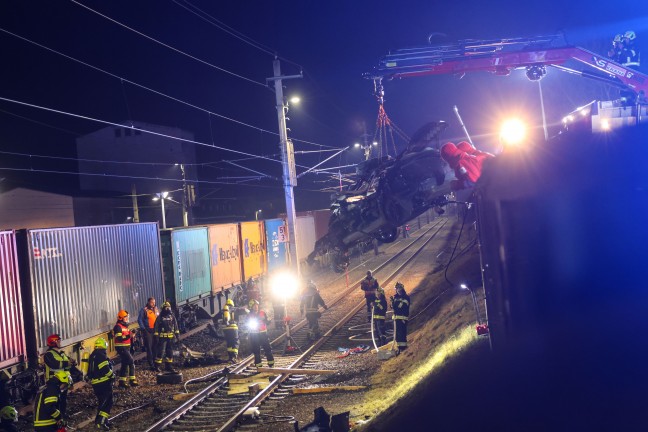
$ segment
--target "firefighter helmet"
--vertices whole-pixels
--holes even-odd
[[[401,282],[397,282],[395,285],[395,289],[397,290],[401,289],[404,290],[404,286]]]
[[[248,304],[249,304],[249,308],[252,308],[256,303],[256,305],[260,305],[259,301],[254,299],[251,299]]]
[[[370,270],[366,272],[366,276],[368,277],[372,277],[372,273]]]
[[[61,340],[60,336],[57,334],[53,334],[47,337],[47,346],[51,347],[55,347],[57,346],[57,342]]]
[[[636,39],[636,35],[634,31],[629,30],[627,31],[626,31],[623,37],[631,41],[635,40]]]
[[[171,308],[171,306],[170,302],[166,301],[162,304],[162,308],[164,309],[165,308]]]
[[[614,43],[618,43],[622,41],[623,35],[619,34],[615,35],[615,36],[613,40]]]
[[[18,413],[15,407],[11,406],[4,406],[0,411],[0,419],[7,420],[14,422],[18,420]]]
[[[117,315],[118,320],[122,320],[127,317],[129,316],[129,315],[128,311],[124,310],[120,310]]]
[[[227,306],[231,306],[234,307],[234,301],[232,299],[228,299],[226,303]]]
[[[107,349],[108,345],[106,340],[104,338],[100,337],[95,340],[94,345],[95,349]]]
[[[54,378],[58,379],[60,383],[64,384],[68,384],[68,385],[72,383],[72,379],[71,378],[70,373],[64,370],[55,370],[52,378]]]

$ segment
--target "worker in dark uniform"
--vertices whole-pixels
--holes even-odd
[[[259,288],[259,284],[251,278],[249,278],[246,284],[246,292],[248,300],[248,301],[253,300],[261,301],[261,293]]]
[[[60,408],[60,400],[62,392],[66,391],[71,380],[70,374],[63,370],[58,370],[53,372],[52,376],[46,383],[46,387],[36,396],[34,408],[34,430],[37,432],[55,432],[60,428],[66,426]]]
[[[409,316],[410,302],[410,298],[405,291],[403,283],[397,282],[395,286],[396,290],[396,295],[391,298],[391,304],[393,311],[393,319],[395,323],[395,340],[397,348],[397,354],[407,349],[407,325]]]
[[[634,69],[639,69],[640,65],[640,52],[638,47],[636,43],[636,33],[631,30],[624,33],[622,40],[623,42],[622,48],[620,54],[620,62],[623,66],[630,67]]]
[[[270,320],[264,311],[260,309],[259,301],[251,299],[249,303],[251,311],[248,315],[247,322],[251,347],[254,354],[256,367],[262,367],[261,348],[263,348],[269,367],[274,367],[274,358],[267,333],[267,324],[269,324]]]
[[[138,386],[139,384],[135,375],[135,371],[134,360],[131,353],[132,338],[135,331],[129,329],[129,313],[125,310],[120,310],[117,316],[118,320],[113,329],[115,344],[116,349],[121,361],[119,384],[119,388],[126,388],[129,384],[132,386]]]
[[[376,298],[376,290],[378,289],[379,285],[376,279],[372,275],[372,271],[367,271],[366,276],[361,282],[361,289],[364,293],[367,308],[367,312],[368,322],[371,322],[372,307]]]
[[[155,339],[153,335],[154,331],[154,325],[156,320],[159,315],[159,310],[156,306],[156,299],[152,297],[148,299],[147,303],[140,311],[138,315],[138,324],[141,331],[140,335],[143,339],[147,355],[147,360],[150,368],[154,371],[155,367],[154,361],[156,352],[156,348],[154,344]]]
[[[106,352],[108,345],[104,338],[97,338],[94,345],[95,348],[89,358],[88,376],[93,389],[98,401],[98,409],[95,421],[96,429],[103,430],[109,430],[111,425],[108,420],[113,403],[113,383],[115,379],[115,375],[113,371],[113,363],[108,357]]]
[[[375,337],[378,341],[378,345],[381,346],[386,343],[386,321],[387,303],[384,290],[380,287],[376,291],[376,297],[373,308],[374,331]]]
[[[617,34],[612,41],[612,45],[607,54],[609,58],[616,62],[620,63],[621,54],[623,50],[623,42],[622,44],[623,35]]]
[[[11,403],[8,392],[5,389],[5,381],[0,381],[0,431],[7,432],[19,432],[19,430],[15,424],[18,420],[18,413],[15,407]]]
[[[53,376],[56,371],[63,371],[69,374],[73,363],[61,349],[61,337],[57,334],[52,334],[47,339],[48,350],[45,353],[43,358],[45,365],[45,379],[46,383]],[[72,384],[72,382],[68,382],[68,386],[66,386],[64,391],[61,392],[59,403],[58,405],[63,419],[67,418],[67,399],[68,389]]]
[[[229,360],[232,364],[238,362],[239,340],[238,324],[236,320],[237,312],[233,299],[228,299],[224,308],[223,309],[223,324],[225,325],[223,332],[226,343]]]
[[[160,366],[164,355],[165,371],[170,372],[177,372],[173,367],[173,343],[179,336],[179,330],[177,321],[171,310],[171,306],[169,302],[164,302],[162,306],[162,311],[156,320],[154,328],[154,336],[156,337],[157,353],[155,361],[156,370],[160,372]]]
[[[308,336],[309,340],[314,340],[320,337],[319,320],[321,314],[318,307],[322,306],[326,311],[328,308],[313,281],[309,279],[306,289],[301,297],[300,308],[300,312],[302,316],[306,315],[309,327]]]

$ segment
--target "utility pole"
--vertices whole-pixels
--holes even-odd
[[[139,223],[139,213],[137,196],[136,191],[136,185],[133,183],[131,187],[131,193],[133,209],[133,223]]]
[[[267,81],[274,81],[280,141],[280,147],[282,159],[283,173],[283,182],[286,205],[287,223],[289,242],[289,251],[290,261],[297,274],[300,275],[299,262],[297,256],[297,242],[295,226],[296,218],[293,189],[297,184],[293,146],[292,142],[288,140],[286,122],[286,112],[288,107],[284,99],[283,91],[282,80],[289,79],[302,78],[303,74],[287,76],[281,76],[280,61],[276,58],[273,62],[274,75]]]
[[[183,226],[189,226],[188,219],[188,199],[189,199],[186,181],[185,170],[184,164],[180,164],[181,174],[182,174],[183,186],[182,212],[183,216]]]

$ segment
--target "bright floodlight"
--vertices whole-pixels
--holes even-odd
[[[355,143],[354,146],[354,147],[359,148],[361,145],[359,143]]]
[[[296,96],[294,96],[290,98],[290,102],[293,104],[298,104],[300,101],[301,100],[300,97]]]
[[[153,197],[152,200],[154,201],[158,201],[160,198],[156,196],[157,197]]]
[[[167,191],[163,191],[161,194],[161,197],[165,199],[168,197],[169,193]]]
[[[515,145],[519,144],[525,139],[526,135],[526,126],[521,120],[517,119],[509,119],[503,123],[500,132],[500,138],[504,144]]]
[[[270,286],[273,293],[276,297],[283,298],[289,298],[295,295],[298,289],[298,280],[296,276],[291,273],[287,272],[276,273],[271,279],[270,282]]]
[[[462,283],[460,286],[461,289],[468,289],[468,286],[466,284]]]
[[[608,119],[604,119],[602,120],[601,121],[601,129],[605,131],[609,131],[611,128],[611,127],[610,123]]]
[[[377,141],[373,141],[373,145],[376,146],[378,145],[378,142]]]

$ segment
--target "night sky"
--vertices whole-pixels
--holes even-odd
[[[282,59],[282,73],[292,75],[304,71],[304,78],[285,82],[286,95],[300,94],[301,106],[290,108],[288,125],[297,151],[348,146],[361,139],[363,121],[373,135],[378,106],[372,94],[372,83],[362,78],[389,50],[426,44],[430,33],[443,33],[432,40],[441,44],[459,40],[530,36],[564,31],[568,42],[604,54],[613,35],[631,29],[637,32],[639,44],[648,33],[648,2],[638,0],[605,2],[575,1],[345,1],[329,2],[280,0],[275,2],[190,0],[124,1],[4,1],[0,3],[0,38],[3,55],[0,97],[127,125],[130,120],[178,127],[194,133],[197,141],[266,156],[279,152],[274,94],[264,83],[272,74],[273,52]],[[538,127],[541,121],[537,85],[526,80],[523,71],[515,71],[509,78],[479,73],[464,77],[434,76],[387,82],[385,107],[391,119],[409,135],[426,121],[444,119],[452,124],[444,137],[451,141],[462,137],[451,107],[457,104],[478,147],[489,148],[499,120],[516,113]],[[75,139],[105,125],[0,100],[0,150],[76,158]],[[595,99],[615,98],[619,92],[604,85],[552,70],[542,82],[549,124],[557,124],[566,112]],[[77,183],[74,176],[1,170],[0,177],[19,185],[67,190]],[[68,171],[77,170],[75,161],[30,158],[0,154],[0,167]],[[297,189],[297,209],[326,207],[329,193],[312,193],[324,187],[325,176],[305,176]],[[26,38],[128,80],[202,108],[196,109],[160,96],[31,44],[6,32]],[[264,180],[236,190],[255,198],[282,197],[281,182]],[[200,10],[263,46],[262,50],[254,48],[188,10]],[[198,171],[202,179],[249,174],[219,162]],[[241,156],[198,145],[198,162],[216,162]],[[232,72],[227,73],[160,45],[89,10],[80,4],[212,65]],[[280,177],[280,164],[245,160],[244,165]],[[360,150],[351,150],[329,162],[326,166],[346,165],[360,160]],[[312,166],[332,153],[316,153],[297,157],[297,164]],[[226,194],[234,189],[218,186],[201,186],[201,193]],[[255,127],[251,128],[206,113],[203,109]]]

